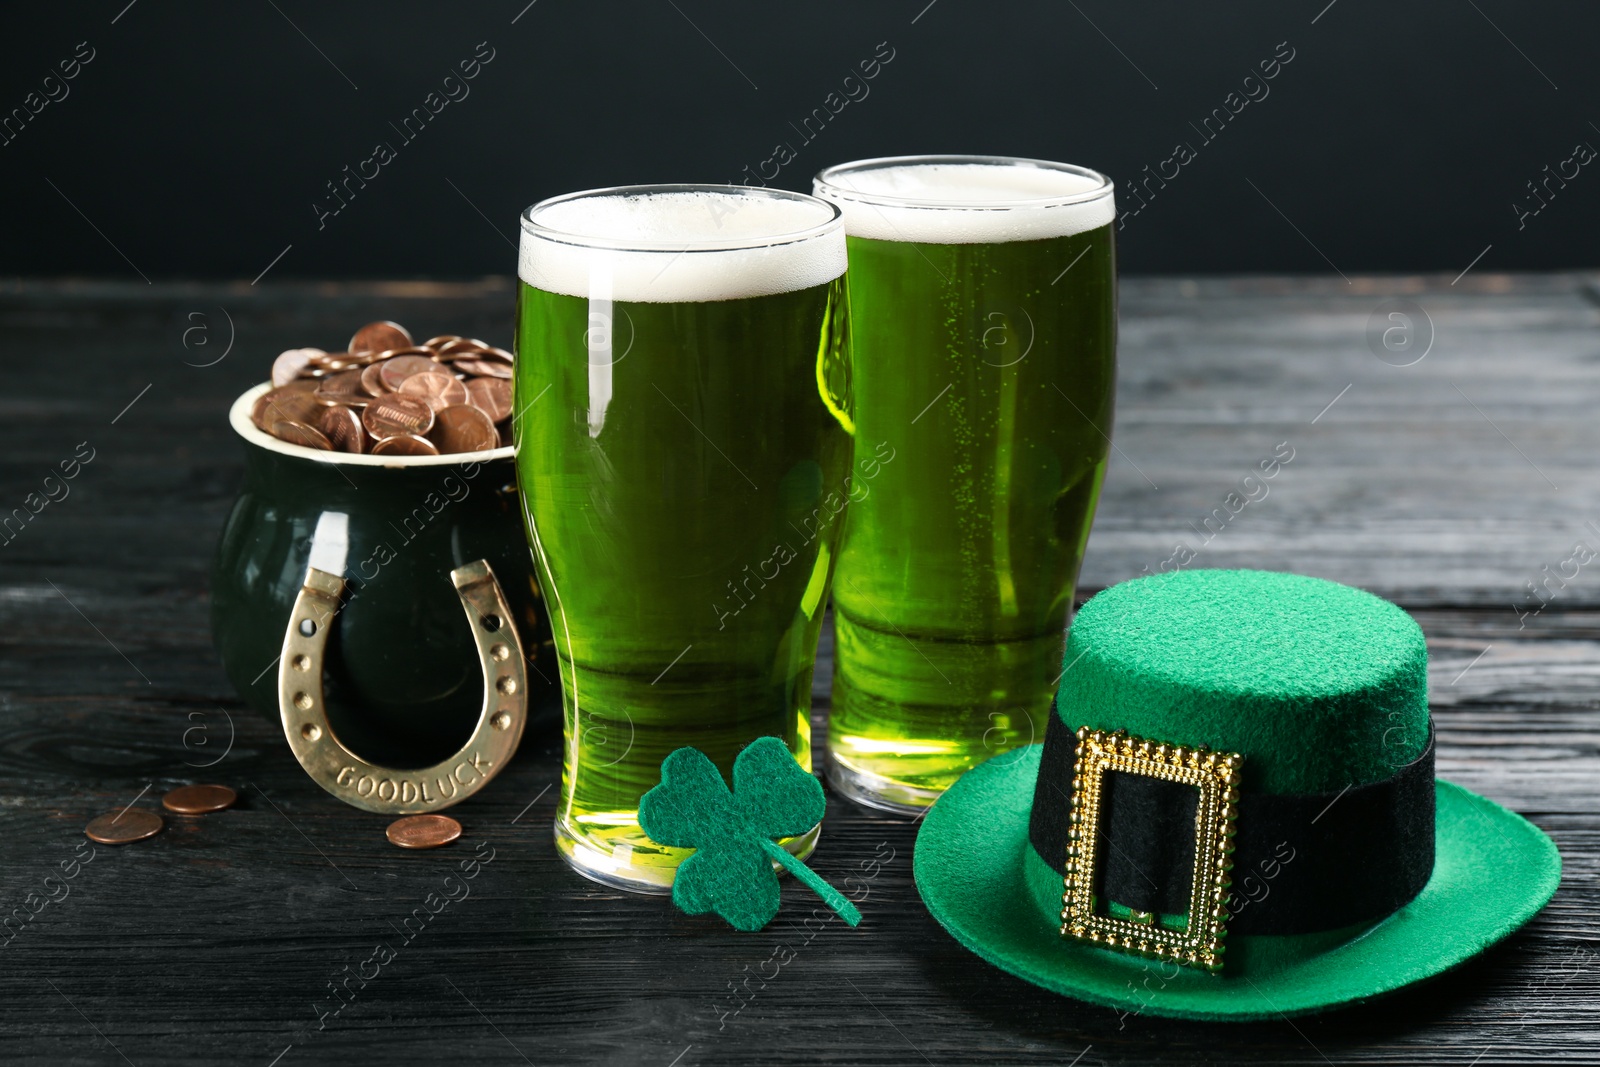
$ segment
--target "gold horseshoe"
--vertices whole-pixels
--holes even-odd
[[[336,736],[327,718],[322,679],[324,656],[330,624],[340,609],[345,579],[311,566],[293,607],[279,665],[279,713],[286,737],[301,767],[326,791],[354,807],[383,814],[405,814],[438,811],[472,796],[502,769],[516,749],[526,722],[527,690],[522,646],[510,610],[489,564],[482,559],[450,571],[478,649],[484,682],[484,701],[474,732],[458,752],[430,767],[396,770],[369,763],[350,751]]]

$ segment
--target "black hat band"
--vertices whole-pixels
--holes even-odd
[[[1433,729],[1430,721],[1428,741],[1421,755],[1388,778],[1338,791],[1310,794],[1264,794],[1241,790],[1237,805],[1227,929],[1236,935],[1286,935],[1319,932],[1381,919],[1408,903],[1425,887],[1433,870],[1435,815]],[[1137,774],[1107,774],[1097,829],[1097,897],[1145,914],[1184,914],[1189,908],[1195,854],[1197,789]],[[1065,874],[1070,825],[1069,797],[1078,738],[1054,715],[1046,733],[1029,828],[1030,844],[1055,871]]]

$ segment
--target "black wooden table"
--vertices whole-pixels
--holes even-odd
[[[513,288],[505,279],[466,284],[128,286],[93,283],[0,285],[0,516],[49,488],[55,499],[0,539],[0,907],[29,915],[0,950],[0,1059],[9,1064],[609,1063],[644,1064],[1279,1062],[1600,1062],[1600,758],[1600,560],[1532,597],[1528,584],[1571,569],[1575,542],[1600,550],[1600,297],[1593,277],[1469,275],[1463,279],[1128,280],[1124,286],[1117,447],[1084,574],[1085,593],[1160,566],[1182,542],[1202,565],[1291,569],[1365,586],[1413,610],[1429,637],[1439,773],[1527,815],[1556,838],[1566,867],[1555,901],[1522,932],[1455,973],[1383,1001],[1325,1016],[1244,1026],[1180,1024],[1078,1004],[1026,985],[968,955],[925,913],[910,879],[913,824],[833,798],[814,867],[837,881],[871,856],[889,856],[863,904],[863,926],[802,925],[814,902],[790,883],[779,919],[757,936],[583,881],[558,859],[549,834],[559,745],[549,730],[530,735],[507,773],[457,810],[467,835],[448,850],[407,854],[384,841],[385,818],[343,807],[304,777],[274,727],[242,708],[225,681],[209,639],[206,568],[242,466],[224,411],[284,347],[339,344],[359,322],[390,316],[418,330],[508,339]],[[67,879],[45,877],[89,853],[81,829],[92,815],[197,779],[236,785],[240,806],[124,848],[101,847]],[[1205,527],[1237,482],[1284,441],[1294,454],[1263,497]],[[408,939],[401,924],[473,856],[477,878]],[[350,1001],[331,988],[369,963],[380,943],[395,951]],[[44,478],[93,450],[64,494]],[[818,671],[815,711],[823,725],[828,664]]]

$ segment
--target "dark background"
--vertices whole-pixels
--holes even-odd
[[[638,1063],[656,1067],[849,1064],[1592,1064],[1600,1061],[1600,564],[1539,610],[1531,589],[1599,533],[1600,275],[1498,273],[1593,266],[1600,179],[1594,163],[1519,233],[1511,202],[1580,138],[1598,146],[1594,7],[1488,0],[1228,6],[896,0],[893,6],[510,0],[483,7],[248,0],[228,6],[92,0],[8,10],[0,24],[0,117],[86,40],[96,57],[0,154],[0,515],[20,506],[83,440],[98,456],[0,557],[0,915],[24,903],[96,816],[198,779],[235,785],[241,805],[100,857],[0,955],[0,1060],[5,1066]],[[1413,611],[1428,637],[1440,774],[1525,815],[1554,836],[1567,865],[1562,889],[1530,925],[1454,973],[1373,1004],[1317,1017],[1224,1027],[1123,1014],[1055,996],[985,965],[941,930],[911,883],[915,823],[833,799],[815,869],[840,885],[886,842],[894,851],[856,929],[804,934],[813,899],[790,879],[780,919],[759,939],[578,878],[549,844],[560,734],[535,728],[502,778],[455,810],[468,835],[450,850],[405,854],[383,840],[384,817],[355,812],[310,785],[270,723],[241,708],[211,646],[207,589],[211,550],[240,489],[244,453],[221,414],[284,347],[334,344],[371,318],[509,342],[516,212],[539,197],[609,182],[736,179],[885,40],[896,57],[778,179],[799,188],[825,163],[878,153],[956,150],[1042,155],[1098,166],[1124,182],[1156,163],[1284,40],[1295,60],[1121,232],[1128,272],[1310,271],[1318,278],[1130,278],[1123,287],[1116,446],[1084,572],[1083,593],[1160,566],[1280,440],[1298,457],[1197,562],[1313,573],[1375,590]],[[500,851],[463,909],[454,907],[322,1033],[314,1006],[482,840]],[[312,203],[485,40],[496,58],[348,207],[318,230]],[[1399,298],[1413,302],[1431,355],[1404,368],[1374,338]],[[724,1028],[736,991],[781,942],[806,950]],[[822,751],[832,644],[825,642],[814,689],[814,744]]]
[[[1512,203],[1581,141],[1600,147],[1594,56],[1600,13],[1593,5],[1464,0],[1396,4],[1365,0],[1230,4],[909,0],[872,4],[663,0],[633,4],[545,0],[459,5],[253,1],[225,4],[101,1],[17,9],[5,18],[0,115],[18,106],[84,41],[95,57],[0,153],[1,275],[138,277],[327,277],[472,277],[513,271],[517,211],[550,194],[614,183],[737,180],[786,140],[798,153],[772,184],[805,190],[819,167],[856,157],[917,152],[988,152],[1060,159],[1099,168],[1125,186],[1186,139],[1199,153],[1121,232],[1126,272],[1441,272],[1521,270],[1593,266],[1600,179],[1589,166],[1519,231]],[[1212,144],[1192,129],[1283,42],[1295,57]],[[883,42],[894,57],[809,145],[792,129]],[[494,58],[408,145],[393,128],[482,43]],[[314,203],[384,140],[398,155],[320,230]]]

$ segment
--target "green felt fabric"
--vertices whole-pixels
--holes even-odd
[[[1326,792],[1385,778],[1421,754],[1428,738],[1427,655],[1422,629],[1402,609],[1369,593],[1326,580],[1276,572],[1241,570],[1190,570],[1139,578],[1111,587],[1086,602],[1072,624],[1055,710],[1066,726],[1124,730],[1158,741],[1238,752],[1244,756],[1244,789],[1269,793]]]
[[[960,943],[1001,969],[1047,989],[1096,1004],[1154,1015],[1207,1020],[1248,1020],[1307,1014],[1358,1002],[1438,974],[1461,963],[1520,927],[1548,901],[1560,879],[1560,858],[1548,836],[1518,815],[1448,782],[1437,782],[1437,857],[1432,880],[1413,902],[1361,934],[1310,935],[1329,942],[1325,951],[1307,955],[1303,943],[1285,954],[1270,942],[1295,942],[1297,938],[1240,938],[1238,971],[1231,938],[1227,970],[1216,976],[1064,939],[1059,935],[1060,879],[1037,858],[1027,841],[1029,811],[1038,772],[1040,745],[986,762],[963,776],[927,813],[913,853],[915,882],[931,913]]]
[[[689,914],[717,913],[737,929],[752,931],[763,928],[779,910],[780,887],[772,863],[777,859],[799,875],[804,866],[773,843],[773,839],[803,835],[822,820],[826,802],[821,783],[801,767],[780,738],[764,736],[746,747],[735,759],[731,792],[711,759],[695,748],[679,748],[663,760],[661,782],[641,798],[638,823],[650,839],[665,846],[697,850],[677,868],[673,884],[674,903]]]

